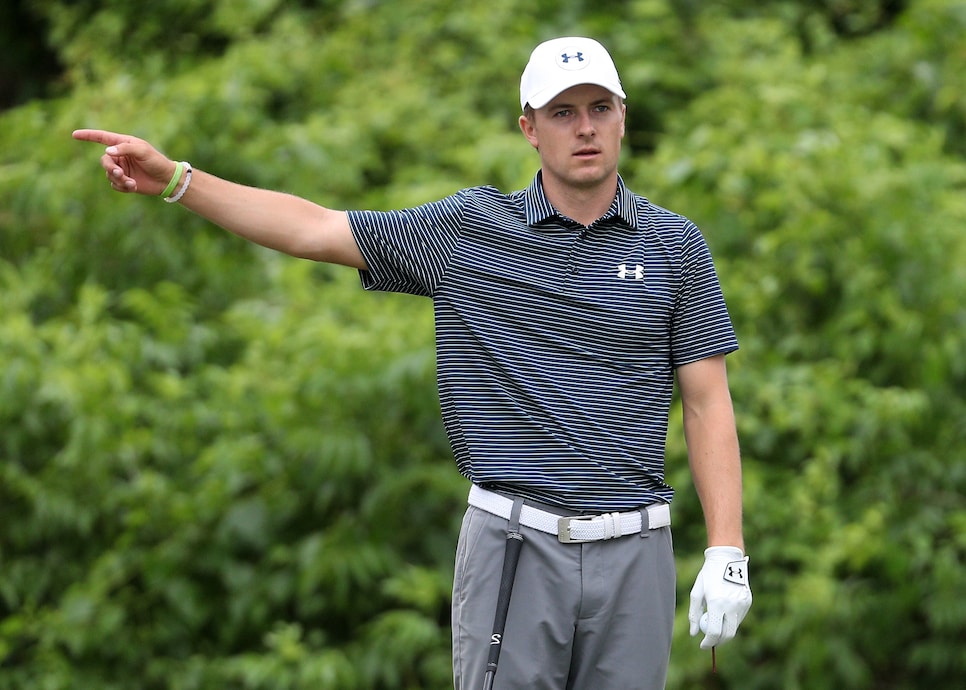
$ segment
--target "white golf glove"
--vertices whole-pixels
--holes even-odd
[[[751,606],[753,596],[749,585],[748,558],[738,547],[720,546],[706,549],[704,566],[698,574],[690,595],[689,620],[691,637],[703,632],[705,636],[700,645],[703,650],[725,643],[734,637],[738,627]]]

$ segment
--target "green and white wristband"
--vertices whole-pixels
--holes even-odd
[[[169,197],[174,190],[181,177],[184,167],[184,162],[177,162],[174,173],[171,179],[160,196],[165,197]]]
[[[191,182],[192,174],[192,166],[188,161],[178,162],[174,177],[168,187],[163,194],[165,203],[176,203],[182,198]],[[171,196],[172,191],[177,187],[177,181],[180,177],[180,171],[184,171],[184,181],[177,193]]]

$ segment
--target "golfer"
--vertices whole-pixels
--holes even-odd
[[[690,630],[707,650],[733,638],[752,601],[742,533],[740,457],[724,357],[738,346],[707,245],[695,224],[627,189],[617,169],[625,125],[625,95],[611,57],[601,44],[586,37],[563,37],[536,46],[521,77],[519,129],[539,155],[540,167],[528,188],[508,194],[482,185],[415,208],[385,212],[332,210],[293,195],[238,185],[166,157],[142,139],[100,130],[77,130],[74,138],[107,145],[101,163],[116,192],[161,196],[248,240],[290,255],[357,268],[365,289],[404,292],[431,298],[435,309],[438,383],[442,415],[458,469],[472,484],[457,548],[452,608],[454,687],[477,688],[485,676],[490,645],[503,643],[494,688],[616,690],[664,688],[668,666],[675,606],[675,571],[670,530],[672,489],[665,481],[664,454],[674,379],[680,392],[690,468],[704,514],[709,548],[690,595]],[[493,628],[508,531],[522,541],[503,631]]]

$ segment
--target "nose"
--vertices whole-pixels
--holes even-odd
[[[578,114],[577,129],[578,136],[593,136],[596,131],[593,121],[589,112],[587,111],[583,111]]]

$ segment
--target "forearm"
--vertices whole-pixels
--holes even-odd
[[[744,550],[742,523],[742,486],[740,452],[730,396],[700,408],[684,405],[684,426],[691,472],[697,494],[701,503],[707,528],[708,546],[736,546]]]
[[[241,185],[195,169],[189,186],[179,201],[183,206],[238,236],[266,247],[298,257],[357,266],[361,258],[348,252],[334,240],[347,222],[344,212],[328,209],[302,198],[283,193]]]
[[[728,384],[725,357],[720,355],[681,366],[677,372],[683,409],[684,429],[692,478],[704,512],[709,546],[736,546],[744,550],[742,531],[742,486],[740,454],[733,407]]]

